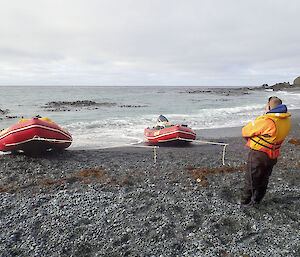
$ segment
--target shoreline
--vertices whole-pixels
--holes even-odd
[[[209,140],[216,140],[224,138],[242,138],[242,127],[244,126],[236,126],[232,127],[213,128],[203,129],[197,129],[193,130],[197,133],[197,138],[195,139],[202,140],[206,139]],[[300,109],[294,109],[288,112],[291,112],[292,126],[300,126]],[[98,147],[93,147],[85,148],[79,147],[68,149],[71,150],[87,150],[108,149],[119,148],[117,144],[116,146]],[[133,147],[134,145],[143,146],[141,145],[149,146],[148,142],[144,139],[144,141],[139,143],[137,143],[127,144],[129,147]],[[121,147],[126,147],[125,143],[124,145],[120,146]],[[291,130],[291,133],[293,133],[293,130]]]
[[[238,137],[242,137],[242,127],[246,125],[246,123],[242,126],[227,127],[219,128],[199,129],[195,130],[197,134],[197,138],[205,138],[216,139],[225,137],[226,138]],[[293,109],[287,111],[291,113],[291,118],[292,122],[299,125],[300,123],[300,109]]]
[[[55,254],[57,256],[142,256],[258,256],[299,256],[300,252],[298,235],[300,202],[299,147],[287,141],[294,137],[300,139],[300,119],[293,119],[291,132],[282,147],[280,156],[271,176],[268,191],[260,206],[243,207],[234,203],[238,200],[243,181],[243,174],[248,152],[243,138],[220,135],[215,141],[230,144],[226,149],[225,162],[227,166],[222,166],[222,153],[223,147],[205,144],[190,144],[180,147],[172,146],[157,148],[157,160],[154,164],[154,149],[128,147],[110,148],[98,150],[67,150],[59,154],[54,153],[38,158],[31,157],[20,154],[14,155],[10,154],[0,155],[0,197],[1,201],[0,212],[0,251],[3,256],[47,256]],[[203,138],[209,138],[206,133]]]

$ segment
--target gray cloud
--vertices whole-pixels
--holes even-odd
[[[0,1],[0,85],[22,84],[47,85],[51,84],[110,85],[187,85],[220,86],[259,85],[263,83],[273,83],[281,81],[291,81],[299,75],[300,51],[300,38],[297,14],[300,4],[295,0],[260,1],[256,0],[249,2],[233,0],[224,1],[220,0],[185,1],[167,0],[124,0],[120,1],[106,0],[72,0],[46,0],[42,1],[34,0],[20,1]]]

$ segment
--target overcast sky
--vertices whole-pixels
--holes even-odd
[[[265,83],[272,84],[285,81],[292,82],[300,73],[300,22],[299,18],[300,0],[253,0],[249,1],[233,0],[82,0],[0,0],[0,85],[171,85],[194,86],[259,86]]]

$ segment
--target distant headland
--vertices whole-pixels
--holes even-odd
[[[270,89],[274,91],[279,91],[283,89],[294,88],[299,88],[300,90],[300,76],[299,76],[294,80],[293,84],[290,84],[290,82],[283,82],[277,83],[273,85],[269,86],[268,84],[263,84],[261,87],[261,88],[266,89]]]

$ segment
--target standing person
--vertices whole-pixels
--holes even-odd
[[[243,137],[248,140],[246,145],[250,148],[248,156],[247,169],[245,176],[245,184],[242,192],[241,203],[242,204],[260,203],[266,193],[269,177],[271,175],[273,167],[277,162],[280,147],[291,129],[291,122],[290,118],[291,114],[287,112],[287,108],[278,97],[269,97],[266,109],[266,114],[258,117],[256,120],[251,122],[244,127],[243,126],[242,133]]]

